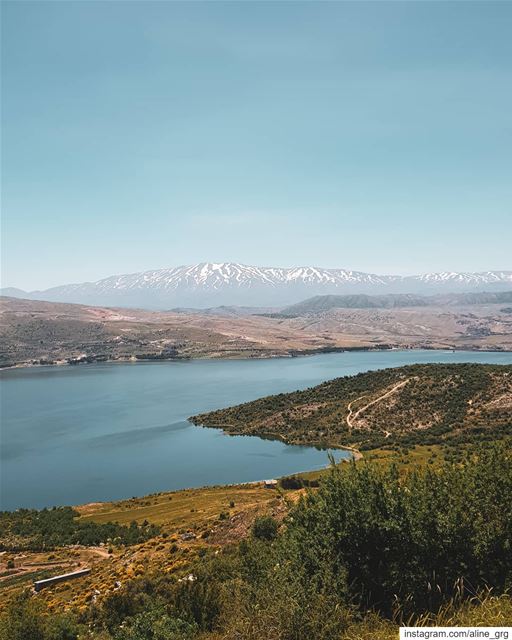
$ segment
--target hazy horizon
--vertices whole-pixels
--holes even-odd
[[[411,275],[445,271],[478,272],[511,268],[512,214],[512,76],[511,3],[279,2],[266,3],[50,2],[2,2],[2,286],[34,291],[69,283],[93,282],[108,276],[209,261],[290,267],[304,265],[383,274]]]

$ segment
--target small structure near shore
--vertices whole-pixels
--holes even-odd
[[[267,479],[269,480],[264,480],[264,487],[267,488],[273,489],[277,488],[278,482],[277,480],[273,479]]]
[[[46,587],[57,583],[81,577],[90,573],[91,569],[89,567],[84,569],[78,570],[70,573],[64,574],[41,580],[34,582],[34,589],[37,593]]]

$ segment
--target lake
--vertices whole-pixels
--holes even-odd
[[[322,467],[328,464],[327,452],[310,447],[299,447],[254,437],[228,436],[218,430],[195,427],[186,421],[190,415],[247,401],[266,395],[309,387],[327,379],[374,369],[429,362],[468,362],[512,364],[512,353],[416,351],[382,351],[337,353],[295,358],[281,358],[262,360],[202,360],[179,362],[104,364],[8,370],[0,372],[1,432],[0,507],[9,509],[112,500],[167,490],[259,480]],[[335,457],[349,456],[348,452],[337,451]]]

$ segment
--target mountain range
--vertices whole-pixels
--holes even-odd
[[[330,269],[306,266],[286,268],[252,266],[236,263],[201,263],[192,265],[112,276],[93,282],[63,285],[43,290],[29,292],[14,288],[0,289],[0,295],[30,299],[111,306],[138,307],[150,309],[168,309],[181,306],[199,308],[223,305],[278,306],[291,305],[311,296],[335,294],[396,294],[401,293],[431,295],[450,292],[502,291],[512,289],[512,271],[458,272],[443,272],[409,276],[381,275],[343,269]]]
[[[322,313],[334,309],[396,309],[414,307],[448,307],[472,305],[512,304],[512,290],[499,292],[474,292],[442,294],[427,296],[412,294],[389,294],[377,296],[369,296],[364,294],[354,295],[331,295],[315,296],[296,304],[283,308],[278,313],[268,314],[277,317],[297,317],[312,314]]]

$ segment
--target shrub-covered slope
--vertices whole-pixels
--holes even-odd
[[[428,364],[373,371],[352,376],[335,379],[305,390],[262,398],[252,402],[191,417],[193,423],[211,427],[222,427],[227,433],[238,434],[265,435],[298,444],[314,444],[334,446],[350,445],[365,449],[394,444],[410,445],[419,443],[464,442],[492,439],[512,431],[512,365],[454,364]]]

